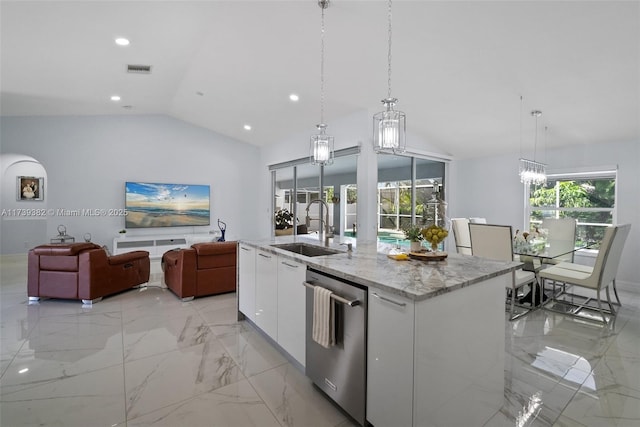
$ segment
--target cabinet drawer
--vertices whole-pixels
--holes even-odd
[[[376,426],[411,426],[413,422],[413,380],[414,352],[414,318],[415,310],[413,301],[371,288],[369,289],[367,379],[367,420]],[[392,395],[394,405],[388,405],[387,401]]]
[[[303,283],[305,279],[306,271],[306,265],[278,256],[278,344],[302,365],[305,366],[305,287]]]

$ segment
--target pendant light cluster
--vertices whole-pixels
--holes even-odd
[[[329,5],[330,0],[318,0],[318,4],[321,10],[321,35],[320,68],[320,122],[317,126],[319,133],[310,137],[310,159],[312,164],[324,166],[332,164],[334,156],[334,137],[326,134],[326,130],[327,126],[324,122],[324,46],[325,24],[324,22],[325,10]]]
[[[388,51],[387,55],[388,69],[388,88],[387,97],[381,101],[385,107],[384,111],[377,113],[373,116],[373,146],[375,151],[381,153],[403,153],[406,149],[406,118],[405,113],[394,109],[397,99],[391,96],[391,84],[392,68],[391,64],[392,54],[392,0],[388,0]],[[330,0],[318,0],[318,4],[321,10],[320,92],[320,124],[316,125],[319,133],[310,137],[310,160],[312,164],[325,166],[333,163],[334,153],[334,137],[326,134],[327,126],[324,122],[324,47],[325,25],[324,21],[325,11],[329,6]]]
[[[392,52],[392,1],[388,0],[388,53],[387,57],[388,63],[388,90],[387,97],[381,101],[385,107],[384,111],[377,113],[373,116],[373,144],[375,152],[397,153],[401,153],[405,151],[406,147],[406,117],[403,112],[394,110],[397,99],[392,97],[391,92],[391,80],[392,70],[391,66]]]
[[[545,185],[547,180],[546,169],[546,164],[536,161],[536,156],[538,133],[538,119],[542,114],[540,110],[535,110],[530,113],[535,119],[535,134],[534,145],[533,160],[522,158],[519,159],[519,171],[520,181],[526,185]]]
[[[520,175],[520,181],[526,185],[534,184],[539,185],[545,184],[547,180],[546,175],[546,165],[539,162],[521,158],[520,161],[519,173]]]

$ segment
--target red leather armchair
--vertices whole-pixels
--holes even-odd
[[[237,242],[210,242],[193,244],[191,248],[168,251],[163,256],[162,260],[165,282],[169,289],[185,302],[194,299],[192,298],[236,291],[236,274]]]
[[[42,297],[69,299],[80,299],[85,305],[100,301],[103,297],[123,291],[144,283],[148,282],[150,273],[150,263],[148,251],[136,251],[119,255],[109,256],[104,249],[94,243],[73,243],[63,244],[42,245],[30,250],[28,256],[28,295],[30,301],[38,300]]]

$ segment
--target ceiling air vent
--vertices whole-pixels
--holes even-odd
[[[131,64],[127,65],[127,72],[129,73],[146,74],[150,74],[151,72],[151,66],[149,65],[134,65]]]

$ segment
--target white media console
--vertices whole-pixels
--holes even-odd
[[[197,233],[199,234],[163,235],[147,235],[120,237],[113,238],[113,254],[120,254],[137,250],[144,250],[149,252],[150,258],[159,258],[167,251],[179,248],[189,248],[193,243],[210,242],[217,240],[219,236],[215,234]]]

